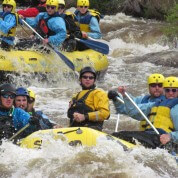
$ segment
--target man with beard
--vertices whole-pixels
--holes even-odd
[[[70,119],[70,126],[73,127],[83,126],[84,127],[89,127],[101,131],[103,127],[103,122],[109,118],[110,114],[109,105],[109,101],[107,95],[102,89],[96,88],[95,81],[96,83],[96,73],[94,69],[90,67],[85,67],[80,71],[80,75],[79,79],[82,90],[74,97],[73,97],[68,110],[68,116]]]

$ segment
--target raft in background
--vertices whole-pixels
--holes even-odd
[[[62,60],[58,55],[53,52],[47,53],[43,53],[36,51],[20,51],[14,50],[8,51],[0,50],[0,72],[4,74],[8,73],[12,73],[16,74],[21,73],[39,73],[43,74],[50,73],[56,73],[60,70],[61,72],[61,69],[64,73],[68,72],[71,72],[71,70]],[[66,52],[62,52],[74,65],[75,66],[75,70],[79,72],[83,67],[88,66],[92,66],[97,72],[98,74],[103,73],[107,70],[108,66],[108,61],[107,56],[93,50],[89,49],[88,50],[82,51]]]
[[[55,140],[62,139],[60,140],[66,141],[72,146],[80,145],[89,146],[94,146],[97,144],[97,140],[101,137],[103,137],[107,139],[107,140],[111,140],[116,142],[121,145],[122,145],[125,150],[136,147],[132,144],[126,141],[122,140],[110,135],[103,132],[98,131],[90,128],[84,127],[70,127],[68,128],[51,129],[45,130],[40,130],[33,133],[25,138],[21,140],[21,142],[20,146],[24,148],[30,148],[34,149],[35,148],[39,148],[43,145],[43,141],[46,137],[47,136],[51,136],[50,138],[54,139]],[[45,145],[47,144],[46,142]]]

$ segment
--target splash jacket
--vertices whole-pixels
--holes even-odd
[[[43,3],[40,4],[36,7],[28,8],[24,10],[22,9],[17,11],[18,14],[23,16],[26,17],[35,17],[41,12],[46,12],[46,4],[45,3],[41,4]]]
[[[103,122],[105,120],[109,118],[110,114],[109,105],[109,101],[107,95],[103,90],[99,89],[92,89],[90,90],[83,90],[76,95],[77,96],[72,99],[73,104],[72,105],[69,109],[68,112],[68,116],[70,119],[70,125],[73,126],[83,126],[94,127],[99,130],[102,130]],[[79,123],[74,121],[73,118],[73,113],[76,112],[77,112],[85,115],[85,119],[83,122]]]
[[[16,132],[29,123],[30,115],[23,110],[19,108],[14,108],[14,107],[11,109],[5,109],[0,107],[0,139],[5,138],[9,138]]]
[[[40,26],[41,28],[44,25],[43,29],[40,29],[42,32],[46,32],[46,36],[48,36],[49,43],[57,47],[65,40],[66,36],[66,28],[64,20],[56,14],[49,16],[47,12],[43,12],[39,14],[38,14],[36,18],[35,19],[29,18],[27,18],[25,19],[28,24],[34,28],[36,28],[38,27],[37,31],[39,31]]]
[[[79,26],[81,31],[87,32],[88,36],[92,38],[97,39],[101,38],[101,33],[99,25],[99,21],[101,16],[100,15],[97,11],[92,10],[88,10],[88,13],[87,11],[85,15],[84,13],[84,15],[80,13],[81,12],[77,10],[73,13],[76,15],[75,21],[76,20],[77,25]]]
[[[14,40],[15,38],[14,39],[16,32],[16,28],[18,24],[18,17],[17,13],[5,12],[1,12],[0,15],[1,19],[0,17],[0,27],[1,35],[1,39],[10,45],[13,45]]]

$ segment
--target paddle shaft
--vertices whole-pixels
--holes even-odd
[[[132,99],[127,93],[126,91],[125,94],[126,96],[136,108],[144,118],[152,128],[159,136],[159,132],[158,131],[154,126],[145,115],[141,110]]]
[[[53,50],[55,51],[53,52],[56,52],[60,58],[64,61],[67,66],[74,71],[75,71],[75,67],[73,63],[65,56],[60,52],[53,47],[53,46],[48,43],[48,46]],[[44,40],[44,38],[33,28],[28,24],[25,20],[21,19],[24,24],[29,28],[42,40]]]
[[[27,128],[31,125],[29,124],[26,125],[22,128],[10,138],[9,137],[8,141],[11,141],[21,133]]]

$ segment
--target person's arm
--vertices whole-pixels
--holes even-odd
[[[176,105],[171,109],[171,114],[170,112],[172,120],[174,125],[175,131],[171,132],[170,134],[171,138],[173,141],[173,142],[178,144],[178,104]]]
[[[31,8],[28,8],[23,10],[23,9],[17,11],[18,14],[23,16],[26,17],[35,17],[39,14],[39,10],[35,7]]]
[[[28,24],[34,28],[37,27],[39,21],[42,17],[44,14],[45,13],[40,13],[34,18],[24,18],[24,19]]]
[[[9,30],[15,26],[16,26],[16,19],[15,15],[11,14],[9,14],[5,16],[4,20],[0,19],[0,31],[1,31],[6,34],[10,31]]]
[[[59,46],[66,38],[66,28],[64,20],[60,17],[55,17],[57,18],[53,18],[48,21],[49,28],[57,34],[51,36],[48,38],[48,42],[52,44],[52,45]]]
[[[135,119],[140,121],[143,120],[143,116],[140,113],[131,102],[126,96],[124,96],[124,100],[127,114],[131,117]],[[134,101],[141,110],[147,117],[150,112],[152,107],[154,106],[155,102],[151,102],[145,103],[142,104],[141,102],[144,96],[141,96],[133,98]]]
[[[92,17],[89,25],[91,32],[89,32],[87,33],[89,37],[96,39],[100,39],[102,37],[99,25],[98,21],[96,17]]]
[[[93,99],[94,103],[94,107],[95,111],[91,112],[88,113],[88,119],[91,121],[103,121],[109,118],[110,114],[109,104],[109,100],[107,96],[106,92],[102,91],[104,90],[98,89],[95,91],[94,91],[93,95],[94,95]]]

